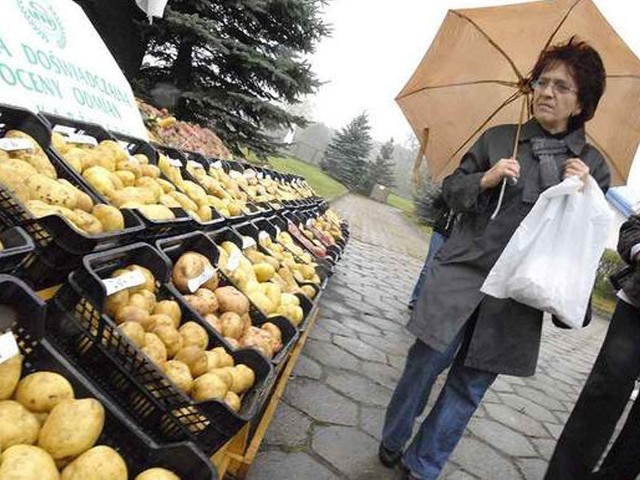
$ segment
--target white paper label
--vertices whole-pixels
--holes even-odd
[[[9,330],[8,332],[0,336],[0,365],[20,353],[18,345],[12,332]]]
[[[243,250],[248,248],[255,247],[256,243],[254,239],[250,237],[246,236],[242,236],[242,248]]]
[[[243,172],[243,176],[246,178],[254,178],[256,177],[256,173],[255,171],[251,169],[248,169]]]
[[[265,231],[260,231],[258,235],[259,242],[260,241],[266,240],[270,238],[269,234]]]
[[[205,283],[211,279],[214,275],[216,271],[211,265],[207,265],[202,273],[198,276],[188,280],[187,285],[190,292],[193,293],[197,290]]]
[[[23,138],[2,138],[0,141],[0,149],[5,151],[28,150],[34,150],[33,144],[30,140]]]
[[[311,227],[313,223],[312,219],[311,218],[306,221],[306,225],[307,227]]]
[[[267,174],[265,178],[268,180],[272,180],[272,176],[268,174]]]
[[[168,161],[171,166],[175,167],[180,168],[183,166],[181,161],[177,159],[172,158],[167,156]]]
[[[107,297],[113,294],[128,288],[138,286],[144,284],[146,280],[141,271],[137,270],[133,270],[120,276],[112,278],[104,279],[102,281],[106,289]]]
[[[203,165],[195,161],[189,160],[188,162],[188,166],[195,169],[204,169]]]
[[[257,178],[261,180],[262,179],[264,178],[264,173],[262,172],[258,172],[257,174]]]
[[[221,161],[216,161],[211,164],[211,168],[220,169],[222,169],[222,165]]]
[[[299,223],[298,226],[299,230],[301,230],[301,232],[304,228],[303,224],[301,223]]]
[[[239,250],[234,250],[229,257],[227,264],[227,269],[230,271],[234,271],[239,267],[242,254]]]
[[[237,179],[243,176],[242,173],[239,172],[235,170],[230,170],[229,172],[229,176],[233,179]]]
[[[65,140],[70,143],[86,145],[97,146],[98,144],[97,140],[93,137],[88,135],[79,134],[70,134],[65,137]]]
[[[55,125],[53,129],[54,132],[59,133],[63,135],[69,136],[75,134],[76,132],[76,128],[63,125]]]
[[[129,153],[129,148],[128,150],[129,144],[129,143],[125,141],[121,140],[118,140],[118,143],[128,155]]]

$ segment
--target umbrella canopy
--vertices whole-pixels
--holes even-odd
[[[576,35],[590,44],[601,54],[607,74],[607,86],[594,118],[586,124],[587,137],[604,155],[611,168],[613,184],[621,184],[626,181],[640,138],[640,61],[609,24],[591,0],[551,0],[496,7],[450,10],[422,61],[396,99],[422,145],[422,152],[428,160],[430,175],[439,181],[458,166],[461,157],[483,131],[493,125],[518,122],[522,96],[528,95],[525,80],[542,50],[551,45],[568,41],[571,36]]]

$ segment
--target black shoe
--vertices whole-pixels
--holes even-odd
[[[408,309],[408,310],[412,311],[414,309],[414,305],[416,305],[412,302],[410,303],[409,303],[407,307]]]
[[[421,480],[420,478],[415,476],[411,471],[411,470],[404,465],[404,463],[400,462],[400,468],[402,472],[402,480]]]
[[[381,442],[379,446],[378,456],[381,463],[388,468],[392,468],[399,463],[400,459],[402,455],[402,451],[392,451],[387,449]]]

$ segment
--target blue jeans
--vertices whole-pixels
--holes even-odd
[[[453,361],[467,332],[472,332],[474,322],[469,321],[443,353],[433,349],[418,339],[409,351],[403,374],[397,385],[387,410],[382,435],[382,443],[388,450],[401,451],[410,438],[415,420],[424,410],[434,382],[438,375],[453,362],[444,386],[434,406],[424,421],[412,442],[403,454],[402,461],[419,479],[435,480],[462,436],[469,421],[497,374],[478,370],[464,366],[460,355]]]
[[[419,277],[411,295],[409,305],[413,306],[417,300],[418,296],[427,274],[432,267],[434,257],[446,239],[443,235],[437,232],[433,231],[431,237],[426,260],[420,273]]]

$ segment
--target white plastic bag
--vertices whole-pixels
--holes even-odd
[[[591,176],[582,191],[582,181],[576,177],[571,177],[542,193],[536,203],[515,232],[481,287],[482,292],[497,298],[510,298],[524,304],[556,315],[563,323],[573,328],[580,328],[583,324],[599,261],[604,249],[613,215],[603,194],[595,180]]]

